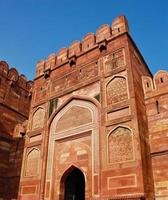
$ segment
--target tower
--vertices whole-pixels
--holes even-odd
[[[30,94],[32,86],[32,81],[27,81],[26,76],[22,75],[24,74],[19,75],[18,71],[14,68],[9,68],[8,63],[4,61],[0,61],[0,199],[16,199],[18,195],[20,177],[22,161],[24,145],[24,135],[26,132],[26,125],[29,113],[30,103],[31,99]]]
[[[154,191],[148,133],[148,125],[142,80],[142,76],[153,77],[148,67],[130,35],[127,21],[124,16],[119,16],[113,22],[111,26],[107,25],[103,25],[97,30],[95,35],[92,33],[87,34],[82,40],[82,42],[76,41],[68,48],[64,48],[59,51],[57,55],[51,54],[47,60],[38,62],[36,72],[36,76],[34,82],[33,93],[23,158],[22,170],[22,174],[20,182],[19,199],[25,200],[30,199],[60,200],[69,199],[84,199],[88,200],[93,199],[109,200],[124,199],[137,200],[144,199],[153,200]]]

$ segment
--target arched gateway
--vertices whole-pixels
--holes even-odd
[[[74,167],[69,169],[68,169],[63,176],[61,180],[61,186],[60,190],[62,190],[64,200],[85,200],[85,180],[83,172],[79,169]]]
[[[90,199],[95,196],[98,192],[99,178],[99,156],[99,138],[98,113],[97,106],[93,103],[91,101],[78,99],[73,99],[55,114],[51,123],[50,128],[50,134],[48,154],[46,183],[47,193],[48,199],[57,200],[81,200]]]

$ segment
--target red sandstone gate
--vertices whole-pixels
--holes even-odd
[[[85,178],[85,199],[90,199],[93,197],[98,195],[99,185],[99,147],[98,114],[96,106],[92,103],[88,101],[82,100],[72,100],[63,108],[58,112],[52,121],[50,128],[50,134],[48,156],[47,170],[46,183],[46,193],[47,199],[58,200],[63,200],[65,196],[65,181],[68,173],[69,174],[71,170],[76,169],[80,170]]]

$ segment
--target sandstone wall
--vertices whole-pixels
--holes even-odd
[[[28,122],[27,135],[24,150],[21,179],[19,193],[19,199],[25,200],[28,199],[64,199],[64,184],[67,176],[74,168],[78,168],[84,174],[86,183],[85,194],[85,199],[153,199],[153,181],[148,139],[148,127],[143,90],[143,86],[141,80],[141,76],[152,76],[147,66],[137,48],[128,33],[128,26],[126,18],[123,15],[114,20],[111,27],[108,25],[103,25],[97,30],[95,35],[92,33],[87,34],[81,42],[77,41],[72,43],[71,47],[62,49],[56,54],[51,54],[48,59],[38,62],[32,95],[32,104]]]
[[[15,68],[9,68],[8,64],[4,61],[0,61],[0,198],[5,199],[17,199],[20,177],[21,166],[23,153],[24,141],[24,137],[21,137],[20,133],[25,133],[26,126],[26,122],[25,122],[28,118],[29,111],[30,105],[30,92],[32,85],[32,81],[27,81],[25,75],[19,75]]]
[[[150,76],[145,76],[142,78],[143,82],[144,91],[145,97],[145,102],[148,121],[149,135],[151,151],[152,163],[153,169],[153,173],[155,189],[155,195],[157,200],[166,200],[168,197],[168,172],[167,168],[168,148],[168,112],[168,72],[166,71],[158,71],[154,76],[153,78],[149,77]]]

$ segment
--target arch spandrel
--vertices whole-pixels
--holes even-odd
[[[88,108],[77,106],[73,106],[63,114],[63,115],[59,120],[56,126],[56,132],[58,132],[71,129],[77,127],[81,126],[82,125],[87,124],[92,122],[92,116],[91,112]]]

